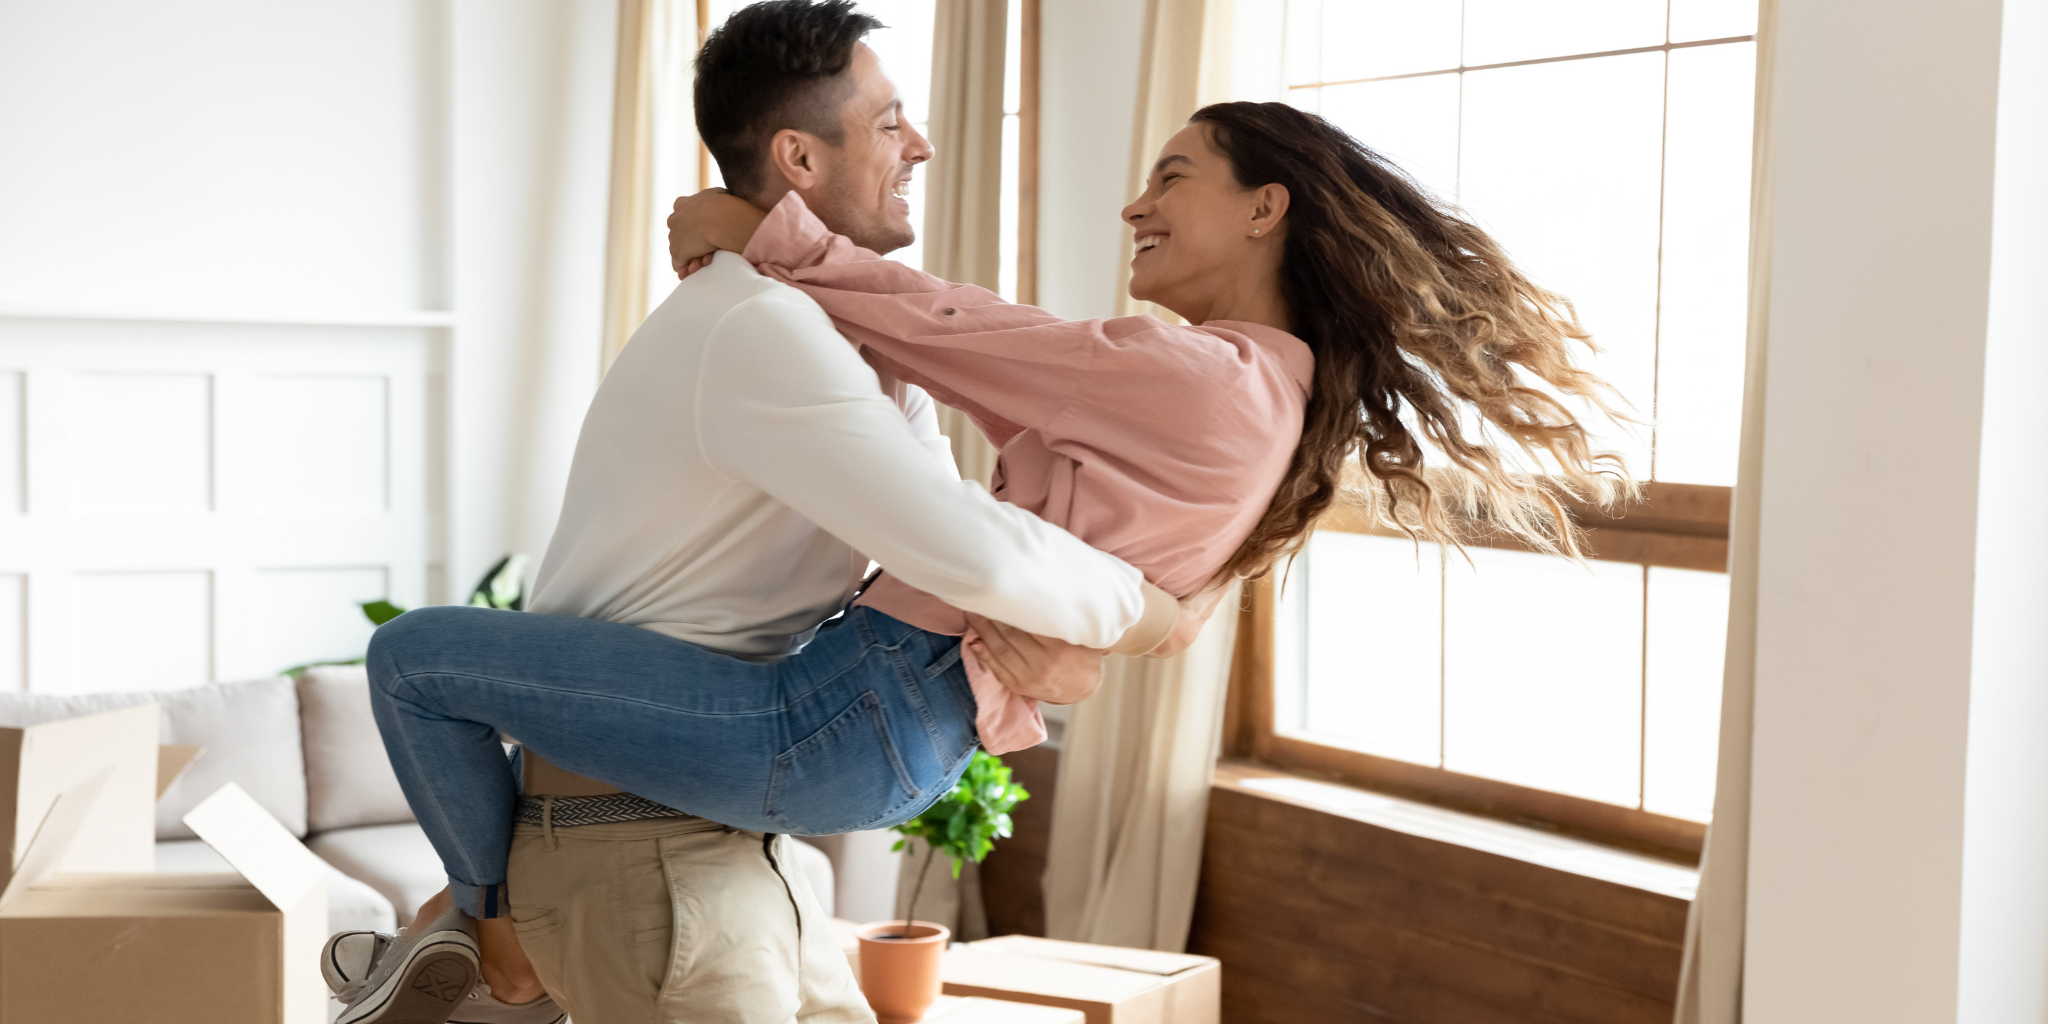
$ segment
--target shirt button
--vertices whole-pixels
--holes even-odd
[[[956,310],[952,307],[948,307],[943,310],[943,314],[950,316],[955,314]]]

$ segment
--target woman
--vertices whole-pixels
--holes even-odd
[[[1325,121],[1280,104],[1226,103],[1202,109],[1164,148],[1144,193],[1123,212],[1139,239],[1130,291],[1201,326],[1173,326],[1145,316],[1073,323],[877,259],[825,230],[793,194],[768,215],[735,198],[706,193],[681,204],[672,225],[685,274],[717,247],[736,251],[814,297],[878,367],[968,412],[1001,449],[997,493],[1118,556],[1179,597],[1262,572],[1301,543],[1335,498],[1354,452],[1388,516],[1424,537],[1455,542],[1453,519],[1471,512],[1545,550],[1576,550],[1557,492],[1604,502],[1623,482],[1567,410],[1535,385],[1600,402],[1601,381],[1570,364],[1569,344],[1587,339],[1563,301],[1526,280],[1484,232],[1434,203],[1394,167]],[[815,834],[901,823],[950,787],[977,742],[999,751],[1036,741],[1036,712],[987,673],[962,670],[962,615],[885,576],[798,656],[756,666],[612,622],[455,609],[405,615],[379,631],[369,656],[375,705],[395,761],[405,744],[478,749],[469,763],[486,765],[502,729],[558,765],[686,812],[748,830]],[[727,686],[698,713],[651,703],[699,697],[627,694],[651,709],[632,735],[591,736],[559,704],[515,703],[531,665],[612,656],[665,671],[668,685],[690,687],[674,659],[697,658]],[[865,755],[893,770],[850,781],[816,745],[837,735],[828,713],[901,684],[916,691],[934,751],[899,758],[893,748]],[[427,789],[430,809],[490,806],[510,779],[478,770],[406,779]],[[477,672],[430,668],[440,633],[459,624],[516,652]],[[502,868],[504,852],[422,816],[440,848],[461,850],[470,875]],[[1549,459],[1554,474],[1538,480],[1510,469],[1512,448]],[[732,693],[797,693],[735,712]],[[622,630],[635,653],[617,656],[591,638]],[[1486,444],[1460,418],[1471,414],[1513,444]],[[614,699],[592,687],[573,701]],[[1425,464],[1425,440],[1445,464]],[[716,762],[691,759],[715,743]]]

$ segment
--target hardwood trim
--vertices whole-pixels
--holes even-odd
[[[1037,304],[1038,254],[1038,198],[1040,139],[1041,7],[1041,0],[1019,0],[1022,5],[1020,16],[1020,71],[1018,200],[1019,204],[1017,302],[1026,305]]]
[[[1580,503],[1567,503],[1568,510],[1585,529],[1586,558],[1700,571],[1727,572],[1728,522],[1733,489],[1726,487],[1652,482],[1644,486],[1642,499],[1627,508],[1612,512]],[[1334,507],[1319,524],[1319,529],[1406,539],[1407,533],[1374,520],[1359,506],[1342,505]],[[1461,542],[1474,547],[1529,551],[1534,548],[1509,536],[1475,531]]]
[[[1697,864],[1707,826],[1694,821],[1382,757],[1295,735],[1266,733],[1254,743],[1253,757],[1260,763],[1302,774],[1319,776],[1395,796],[1559,832],[1676,861]]]

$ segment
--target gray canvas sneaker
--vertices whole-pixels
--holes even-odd
[[[346,1006],[334,1024],[445,1024],[480,981],[479,957],[472,920],[457,909],[422,927],[417,927],[384,943],[380,951],[371,943],[372,966],[368,974],[346,983],[334,993]],[[348,970],[339,954],[344,945],[350,949],[349,963],[360,970],[361,939],[347,940],[348,932],[329,940],[339,972]]]
[[[398,936],[370,931],[345,931],[332,936],[322,950],[322,972],[330,990],[338,993],[351,984],[368,978]],[[453,1009],[445,1024],[562,1024],[568,1017],[549,995],[524,1004],[506,1004],[493,996],[487,983],[480,980]]]
[[[339,992],[350,984],[365,978],[370,974],[390,943],[396,939],[395,935],[365,930],[354,930],[335,933],[322,948],[321,967],[324,980],[331,992]]]

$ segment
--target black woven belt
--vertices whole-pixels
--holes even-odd
[[[514,819],[520,824],[537,825],[551,824],[557,828],[689,816],[684,812],[627,792],[592,796],[566,796],[548,797],[520,795]]]

